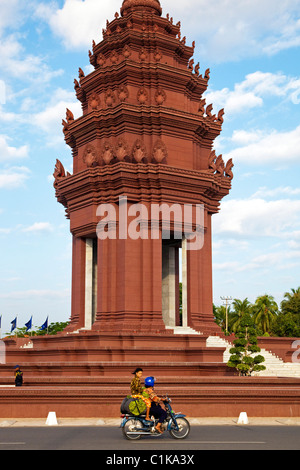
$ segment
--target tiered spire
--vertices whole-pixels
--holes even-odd
[[[88,57],[95,70],[86,76],[80,67],[79,78],[75,80],[75,88],[77,97],[82,103],[83,116],[76,120],[69,110],[63,123],[63,130],[67,144],[72,148],[74,159],[74,174],[87,168],[102,167],[122,162],[137,164],[163,164],[171,167],[204,171],[211,175],[213,166],[217,163],[212,157],[213,141],[220,134],[223,122],[224,109],[215,113],[211,104],[207,103],[203,96],[207,88],[210,75],[209,68],[201,74],[200,65],[195,63],[193,56],[195,49],[195,42],[190,48],[186,43],[186,37],[181,38],[180,21],[176,25],[168,13],[164,18],[159,0],[124,0],[121,7],[121,15],[115,12],[115,18],[111,22],[107,21],[102,41],[97,44],[94,40]],[[227,185],[228,175],[224,174],[225,164],[220,155],[216,176],[222,176]]]
[[[128,15],[129,13],[134,11],[135,12],[141,10],[144,12],[148,11],[155,14],[160,16],[162,13],[162,9],[159,1],[157,0],[124,0],[121,9],[121,15],[124,16]]]

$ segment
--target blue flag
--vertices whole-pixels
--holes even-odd
[[[31,318],[26,324],[25,322],[26,329],[27,327],[26,332],[28,332],[32,327],[32,316]]]
[[[11,323],[12,327],[11,325],[11,332],[12,332],[16,329],[17,325],[17,316]]]
[[[40,331],[44,330],[48,328],[48,316],[47,318],[43,325],[41,326]]]

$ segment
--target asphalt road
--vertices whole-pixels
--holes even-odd
[[[153,451],[158,452],[171,450],[182,453],[191,450],[300,450],[300,426],[219,426],[192,426],[190,436],[184,440],[174,440],[167,432],[163,436],[151,437],[147,436],[138,441],[132,442],[126,440],[122,435],[121,429],[117,427],[91,427],[87,426],[67,427],[26,427],[0,428],[0,452],[4,450],[12,451],[19,450],[102,450],[109,451],[105,454],[112,456],[123,451],[134,451],[132,455],[138,455],[137,451]]]

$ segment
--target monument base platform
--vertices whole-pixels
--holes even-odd
[[[300,417],[300,379],[244,377],[231,377],[191,378],[187,382],[183,379],[179,381],[178,377],[170,377],[166,379],[158,380],[157,392],[162,395],[166,393],[172,398],[172,404],[175,411],[182,412],[190,417],[226,417],[239,416],[240,412],[247,412],[248,416],[255,417]],[[46,418],[49,412],[55,411],[58,418],[118,418],[120,414],[120,405],[122,400],[128,393],[128,384],[125,384],[125,378],[109,381],[105,381],[101,384],[75,385],[68,387],[57,384],[53,386],[25,386],[21,388],[0,388],[0,418]]]
[[[175,334],[169,329],[162,337],[153,333],[113,334],[87,331],[55,336],[37,337],[13,340],[6,340],[6,363],[0,366],[0,418],[45,418],[50,411],[55,411],[58,417],[65,418],[81,417],[86,418],[117,418],[120,414],[120,405],[124,397],[130,393],[131,374],[136,367],[143,367],[145,377],[150,374],[156,377],[156,388],[159,395],[167,394],[172,398],[175,411],[180,411],[191,417],[228,417],[237,416],[243,411],[254,417],[292,417],[300,416],[300,378],[266,377],[239,377],[234,375],[234,371],[223,362],[224,347],[207,347],[207,336],[202,334]],[[14,367],[16,363],[20,365],[24,374],[24,385],[20,388],[14,387]]]

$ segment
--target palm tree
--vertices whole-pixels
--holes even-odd
[[[216,323],[221,327],[224,332],[226,329],[226,307],[222,305],[223,306],[217,306],[219,307],[214,306],[214,315]],[[229,306],[227,313],[229,316],[230,314],[230,308]]]
[[[296,288],[298,289],[291,289],[291,293],[287,291],[284,295],[284,299],[281,303],[281,312],[284,316],[289,314],[293,316],[293,320],[300,328],[300,287]]]
[[[253,318],[256,325],[261,330],[265,333],[269,332],[271,327],[272,322],[274,321],[278,313],[278,306],[273,296],[268,295],[257,297],[256,301],[253,307]]]
[[[284,299],[285,297],[286,301],[288,301],[295,297],[300,297],[300,287],[299,287],[296,289],[292,288],[291,291],[291,293],[287,292],[284,295]]]
[[[230,315],[230,329],[232,332],[236,332],[239,330],[240,324],[245,314],[249,314],[251,309],[251,304],[248,299],[249,298],[243,299],[245,300],[236,299],[232,302],[232,306],[233,310]]]

